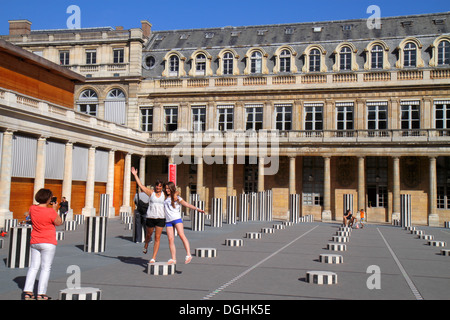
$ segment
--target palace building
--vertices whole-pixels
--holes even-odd
[[[181,30],[155,31],[149,21],[142,21],[140,28],[125,30],[121,27],[65,30],[31,30],[31,22],[26,20],[10,20],[10,34],[0,38],[48,60],[73,73],[83,76],[83,81],[75,82],[72,104],[12,88],[0,81],[0,131],[3,154],[11,152],[12,170],[5,169],[5,159],[1,160],[1,182],[10,180],[11,200],[7,203],[2,199],[1,210],[20,217],[33,200],[31,196],[37,184],[47,184],[69,199],[72,212],[95,215],[99,208],[99,194],[111,194],[111,215],[118,215],[120,211],[130,211],[135,190],[130,173],[131,166],[138,166],[141,179],[151,186],[156,179],[167,180],[169,163],[177,163],[177,184],[184,199],[195,192],[211,208],[211,199],[266,190],[273,191],[273,218],[288,219],[289,194],[301,194],[300,213],[323,221],[342,220],[345,199],[350,199],[353,210],[365,209],[368,222],[390,223],[400,216],[400,194],[411,194],[412,223],[439,226],[450,220],[450,12],[382,18],[378,28],[369,27],[366,19],[272,25]]]

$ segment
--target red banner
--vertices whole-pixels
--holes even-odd
[[[169,164],[168,180],[172,182],[176,185],[177,179],[177,168],[176,164]]]

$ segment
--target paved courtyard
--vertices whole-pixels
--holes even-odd
[[[184,265],[185,252],[180,239],[176,238],[178,262],[175,275],[157,276],[147,274],[147,262],[151,258],[152,244],[147,255],[142,253],[143,245],[132,242],[132,231],[126,229],[119,219],[110,219],[108,223],[106,251],[101,253],[87,253],[83,251],[84,237],[84,225],[79,225],[76,231],[65,231],[65,240],[59,241],[47,293],[56,300],[59,295],[59,291],[65,289],[68,276],[67,267],[75,264],[81,268],[81,286],[102,289],[102,300],[206,300],[215,301],[240,300],[332,300],[336,299],[365,300],[383,300],[450,299],[450,257],[439,254],[442,248],[429,246],[427,241],[421,239],[400,227],[385,225],[369,224],[363,229],[353,229],[346,245],[347,251],[333,252],[326,248],[340,227],[340,223],[302,222],[270,234],[262,234],[262,238],[253,240],[245,238],[247,232],[258,232],[265,227],[271,227],[282,222],[245,222],[234,225],[224,224],[222,228],[211,228],[207,222],[204,232],[191,231],[189,219],[185,221],[185,231],[190,242],[193,256],[196,248],[217,248],[217,258],[200,258],[195,256],[190,264]],[[0,300],[20,300],[27,269],[11,269],[6,267],[9,240],[7,236],[0,255],[4,262],[0,264]],[[319,285],[306,282],[306,273],[313,270],[335,272],[339,283],[330,285]],[[450,243],[450,229],[416,226],[426,234],[434,235],[434,239]],[[324,253],[342,254],[343,264],[327,264],[319,261],[319,256]],[[157,261],[166,261],[170,258],[167,238],[164,232]],[[240,247],[225,246],[225,238],[243,239],[244,245]]]

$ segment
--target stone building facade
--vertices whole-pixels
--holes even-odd
[[[258,26],[186,30],[152,31],[150,23],[143,21],[141,29],[126,30],[107,28],[73,31],[62,30],[24,31],[3,37],[28,50],[34,51],[88,77],[85,83],[76,87],[74,103],[76,114],[88,114],[86,118],[103,126],[127,131],[126,140],[130,145],[125,153],[132,157],[125,167],[125,172],[132,163],[140,167],[142,176],[149,185],[156,179],[167,179],[167,163],[178,163],[177,182],[184,197],[196,192],[209,204],[211,198],[272,189],[274,196],[274,218],[286,220],[289,194],[301,194],[301,215],[314,214],[319,221],[341,220],[345,196],[352,195],[352,210],[366,209],[368,222],[390,222],[400,216],[400,194],[412,194],[412,223],[439,226],[450,219],[450,13],[382,18],[381,28],[369,28],[365,19],[354,20]],[[104,140],[99,147],[117,151],[102,129],[96,126]],[[98,59],[93,63],[94,51]]]

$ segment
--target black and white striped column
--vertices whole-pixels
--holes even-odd
[[[205,229],[205,213],[195,210],[191,210],[191,227],[193,231],[204,231]],[[204,201],[196,201],[194,205],[198,208],[202,210],[204,210],[205,205]]]
[[[257,193],[258,203],[257,220],[260,221],[267,221],[267,217],[266,196],[265,191],[262,191]]]
[[[215,248],[199,248],[195,249],[195,255],[200,258],[212,258],[217,257],[217,249]]]
[[[72,220],[68,221],[65,221],[65,231],[72,231],[76,230],[78,223],[76,221]]]
[[[229,224],[236,224],[237,216],[237,205],[236,200],[237,202],[237,197],[235,196],[227,196],[226,216],[226,223]]]
[[[164,276],[171,275],[175,274],[176,269],[176,265],[174,264],[169,264],[166,262],[157,262],[153,263],[148,263],[148,266],[147,273],[151,275],[162,275]]]
[[[272,221],[273,219],[273,191],[271,190],[267,190],[266,193],[266,208],[267,212],[266,215],[267,217],[267,221]]]
[[[97,216],[93,217],[86,217],[85,232],[85,237],[84,252],[104,252],[106,249],[106,239],[107,221],[108,217],[100,217]]]
[[[290,194],[289,197],[289,213],[290,211],[289,221],[294,223],[298,223],[300,219],[300,205],[301,195],[299,194]]]
[[[240,194],[239,197],[239,217],[241,222],[245,222],[248,221],[248,217],[249,199],[249,195],[247,194]]]
[[[258,202],[257,193],[250,193],[249,196],[249,201],[248,216],[248,220],[251,221],[256,221],[257,219],[258,206]]]
[[[108,217],[109,213],[109,199],[110,195],[108,194],[101,194],[100,197],[100,210],[99,215],[103,217]]]
[[[411,195],[409,194],[401,194],[400,197],[400,211],[401,223],[402,227],[410,227],[411,225]]]
[[[211,223],[211,227],[222,227],[223,219],[223,200],[220,198],[212,198],[212,212]]]
[[[59,299],[62,300],[101,300],[101,290],[96,288],[76,288],[72,289],[68,288],[67,289],[61,290],[59,294]]]
[[[30,245],[32,226],[18,226],[16,227],[11,227],[9,232],[10,240],[8,256],[7,263],[7,268],[25,268],[29,267],[30,263]]]
[[[344,194],[343,197],[343,214],[344,214],[349,210],[356,216],[354,211],[353,210],[353,194]]]
[[[9,231],[11,227],[15,227],[18,226],[18,219],[5,219],[4,230],[5,232],[9,232]]]
[[[76,221],[78,225],[84,224],[85,219],[84,215],[78,214],[79,215],[75,215],[73,216],[74,220],[75,221]]]

